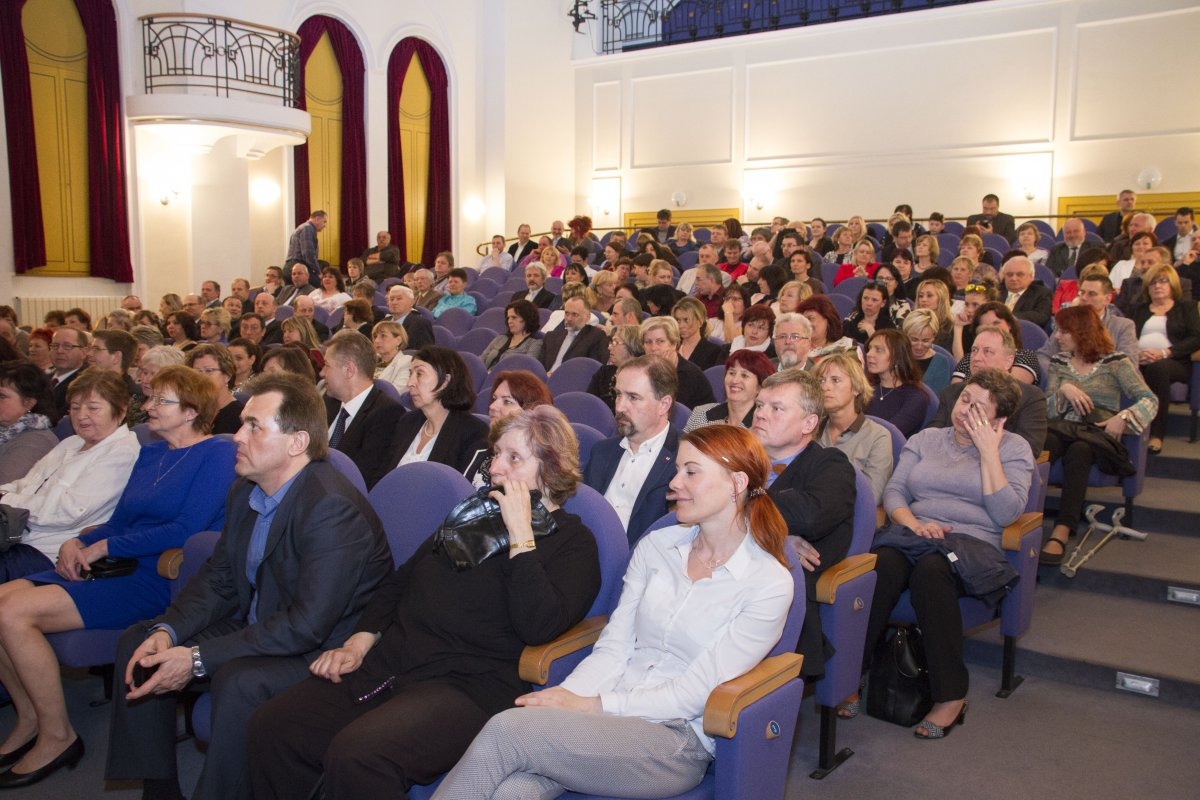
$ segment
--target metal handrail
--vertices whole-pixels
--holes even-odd
[[[278,100],[286,107],[297,107],[296,87],[299,64],[299,38],[291,32],[240,20],[201,14],[171,13],[142,16],[145,90],[148,95],[164,89],[210,90],[218,96],[250,95]]]

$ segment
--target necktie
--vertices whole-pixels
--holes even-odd
[[[551,368],[548,372],[552,372],[560,366],[568,350],[572,345],[579,331],[568,331],[563,343]]]
[[[346,409],[342,406],[335,421],[329,442],[330,447],[336,449],[345,432],[348,415]]]
[[[52,389],[57,387],[61,380],[57,377],[53,377],[51,381],[51,385]]]
[[[1005,303],[1009,310],[1013,309],[1018,301],[1021,293],[1009,293]]]
[[[1068,267],[1074,267],[1075,265],[1078,253],[1078,247],[1072,246],[1069,252],[1069,260]]]
[[[785,471],[788,465],[781,463],[777,463],[772,465],[772,472],[776,475],[778,475]]]

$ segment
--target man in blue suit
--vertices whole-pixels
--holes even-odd
[[[670,423],[677,386],[676,369],[658,356],[641,356],[623,364],[616,375],[615,414],[619,435],[599,442],[593,447],[584,472],[584,482],[602,494],[618,513],[632,545],[651,524],[668,511],[668,484],[674,476],[679,433]]]

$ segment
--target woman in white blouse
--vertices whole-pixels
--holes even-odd
[[[378,361],[374,377],[387,381],[396,387],[400,393],[407,392],[412,357],[403,352],[408,343],[407,333],[400,323],[385,320],[375,324],[372,330],[372,337]]]
[[[316,305],[331,314],[351,299],[351,295],[346,292],[344,280],[339,269],[332,266],[327,266],[321,270],[321,287],[309,295]]]
[[[714,687],[749,670],[771,651],[780,637],[792,599],[794,582],[785,561],[786,524],[765,491],[770,462],[756,438],[747,429],[711,424],[681,438],[672,490],[676,496],[679,524],[645,534],[634,551],[619,602],[594,649],[560,686],[518,697],[516,708],[493,717],[440,787],[434,800],[488,800],[495,797],[554,797],[566,790],[610,796],[628,790],[632,764],[637,764],[639,798],[668,797],[695,787],[703,777],[714,752],[714,742],[702,730],[704,704]]]
[[[117,373],[87,370],[69,386],[67,399],[74,435],[67,437],[37,462],[23,478],[0,486],[0,502],[31,512],[22,540],[0,555],[0,581],[7,581],[53,568],[60,546],[87,527],[106,522],[113,512],[140,451],[140,445],[135,434],[123,424],[130,397],[128,389]]]

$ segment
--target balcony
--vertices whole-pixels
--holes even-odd
[[[129,119],[139,127],[153,126],[155,134],[162,134],[175,146],[200,155],[210,150],[218,141],[234,136],[234,151],[238,156],[255,160],[276,147],[303,144],[311,129],[309,114],[296,108],[299,40],[293,33],[239,20],[196,14],[155,14],[141,17],[143,36],[144,94],[127,97],[126,108]]]

